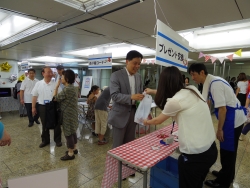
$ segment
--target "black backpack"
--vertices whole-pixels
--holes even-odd
[[[17,99],[17,83],[13,89],[13,98],[16,99]]]

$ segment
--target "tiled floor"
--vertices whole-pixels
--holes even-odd
[[[106,145],[101,146],[97,145],[97,138],[93,138],[93,143],[89,141],[90,131],[85,129],[83,138],[78,144],[79,154],[77,155],[75,160],[69,161],[61,161],[60,158],[67,149],[65,145],[65,140],[63,136],[63,147],[56,147],[52,140],[50,146],[43,147],[42,149],[38,147],[41,141],[40,135],[41,131],[41,125],[35,125],[29,129],[27,118],[20,118],[16,112],[11,113],[2,113],[2,121],[12,138],[12,144],[8,147],[0,147],[0,174],[4,186],[7,186],[7,179],[29,175],[66,167],[68,168],[69,179],[69,188],[97,188],[101,187],[102,176],[103,176],[105,165],[106,153],[111,147],[111,141]],[[250,188],[250,151],[249,136],[247,140],[240,142],[239,145],[235,181],[233,187],[238,188]],[[130,178],[122,183],[124,187],[142,187],[142,175],[136,173],[135,178]],[[219,158],[211,170],[220,168]],[[214,178],[210,172],[206,178]],[[168,125],[172,122],[170,120],[164,123],[164,125]],[[213,115],[214,123],[216,121]],[[158,128],[162,127],[161,124]]]

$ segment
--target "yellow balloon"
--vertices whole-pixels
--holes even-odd
[[[0,65],[1,69],[1,71],[3,71],[10,72],[8,71],[12,68],[11,64],[10,66],[8,62],[4,62],[6,63],[3,63]]]
[[[24,74],[22,75],[18,78],[19,81],[23,81],[25,79],[25,75]]]

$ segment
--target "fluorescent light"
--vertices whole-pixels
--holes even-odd
[[[125,66],[124,65],[126,64],[122,63],[116,63],[112,62],[112,66],[119,65]],[[86,63],[81,63],[83,64],[79,64],[77,65],[84,66],[88,66],[90,64]]]
[[[41,20],[42,21],[34,20],[34,19],[27,16],[19,15],[18,13],[14,13],[6,10],[0,10],[0,32],[1,30],[0,39],[0,47],[7,45],[14,42],[31,35],[46,29],[53,26],[57,24],[58,23],[49,22]]]
[[[40,56],[42,57],[37,57],[29,59],[27,59],[27,61],[40,62],[58,63],[66,63],[81,62],[85,62],[85,60],[79,59],[64,58],[60,57],[44,56]]]
[[[237,64],[245,64],[243,63],[234,63]]]
[[[63,52],[60,54],[66,54],[83,57],[87,58],[90,55],[108,53],[112,53],[112,58],[122,58],[126,57],[127,53],[132,50],[136,50],[140,52],[143,56],[155,55],[155,50],[148,48],[140,46],[123,43],[119,43],[115,44],[108,44],[92,47],[94,48],[89,48],[81,49],[73,51]]]
[[[11,16],[6,19],[5,19],[1,22],[0,29],[1,30],[0,41],[1,41],[20,32],[40,22],[37,21],[22,17],[13,15],[14,16]]]
[[[178,33],[187,40],[189,41],[189,46],[199,51],[214,50],[224,49],[237,48],[249,47],[250,45],[250,34],[249,36],[250,30],[250,19],[245,19],[245,20],[215,25],[207,26],[204,28],[198,28],[190,29],[186,31],[179,31]]]
[[[226,56],[233,54],[234,54],[233,59],[239,59],[250,58],[250,51],[246,51],[241,53],[242,56],[241,57],[235,54],[233,53],[235,52],[220,53],[212,54],[208,54],[210,55],[218,58],[221,57],[226,57],[224,58],[228,59]]]
[[[112,3],[116,2],[118,0],[55,0],[55,1],[71,7],[85,12],[90,12],[99,8],[103,7]]]

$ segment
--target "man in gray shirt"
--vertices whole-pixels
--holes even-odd
[[[107,127],[107,122],[108,114],[107,109],[109,106],[110,101],[111,99],[109,86],[108,88],[107,86],[98,98],[95,104],[95,133],[98,134],[99,139],[98,141],[98,145],[103,145],[107,143],[107,142],[104,137]]]

